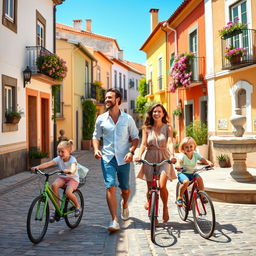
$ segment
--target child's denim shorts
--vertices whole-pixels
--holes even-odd
[[[182,183],[186,180],[187,180],[191,181],[194,177],[196,177],[200,175],[197,173],[191,173],[193,174],[188,173],[184,173],[180,172],[179,174],[178,172],[178,179],[180,183]]]

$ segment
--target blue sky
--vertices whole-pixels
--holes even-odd
[[[116,39],[121,49],[124,50],[124,58],[127,60],[143,64],[145,64],[146,58],[146,54],[139,50],[142,45],[150,34],[150,15],[149,11],[151,8],[155,8],[159,9],[158,18],[161,21],[168,19],[176,9],[184,0],[128,0],[124,1],[118,0],[96,0],[92,1],[84,0],[65,0],[65,2],[57,7],[57,22],[72,26],[73,26],[73,19],[83,19],[83,29],[85,29],[85,19],[92,19],[92,32],[98,34],[108,36]]]

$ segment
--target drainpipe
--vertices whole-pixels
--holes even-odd
[[[57,155],[57,131],[56,116],[53,120],[53,156],[56,157]],[[56,5],[54,5],[53,10],[53,52],[55,55],[56,51]],[[54,100],[56,100],[55,98]]]
[[[168,37],[167,38],[168,32],[169,29],[171,31],[174,32],[175,49],[175,54],[177,57],[178,50],[177,33],[177,31],[171,27],[169,25],[167,21],[165,21],[162,26],[161,28],[164,32],[165,31],[166,35],[166,52],[168,49],[168,41],[167,43]],[[178,93],[175,95],[177,96],[176,100],[177,102],[177,106],[179,101],[178,97]],[[180,128],[178,132],[178,137],[180,137]],[[170,103],[169,105],[170,100],[168,100],[168,110],[170,106],[169,107]],[[166,30],[164,29],[168,29]]]

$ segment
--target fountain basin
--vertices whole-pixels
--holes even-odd
[[[211,136],[210,139],[213,143],[213,147],[223,152],[230,153],[247,153],[256,152],[256,136],[245,136],[241,137],[229,136]]]

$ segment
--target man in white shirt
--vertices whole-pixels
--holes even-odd
[[[117,177],[121,193],[122,200],[121,205],[121,218],[126,221],[129,217],[128,202],[130,192],[129,183],[130,163],[133,159],[134,152],[139,142],[138,130],[132,117],[124,112],[120,111],[119,106],[121,104],[122,96],[118,90],[111,88],[107,90],[105,98],[105,104],[107,111],[103,114],[99,115],[96,121],[93,139],[94,155],[96,159],[101,159],[101,163],[104,180],[106,187],[106,197],[110,213],[112,217],[112,220],[108,228],[109,231],[116,231],[120,229],[117,216],[116,177]],[[103,144],[102,151],[99,150],[101,136],[103,139]]]

